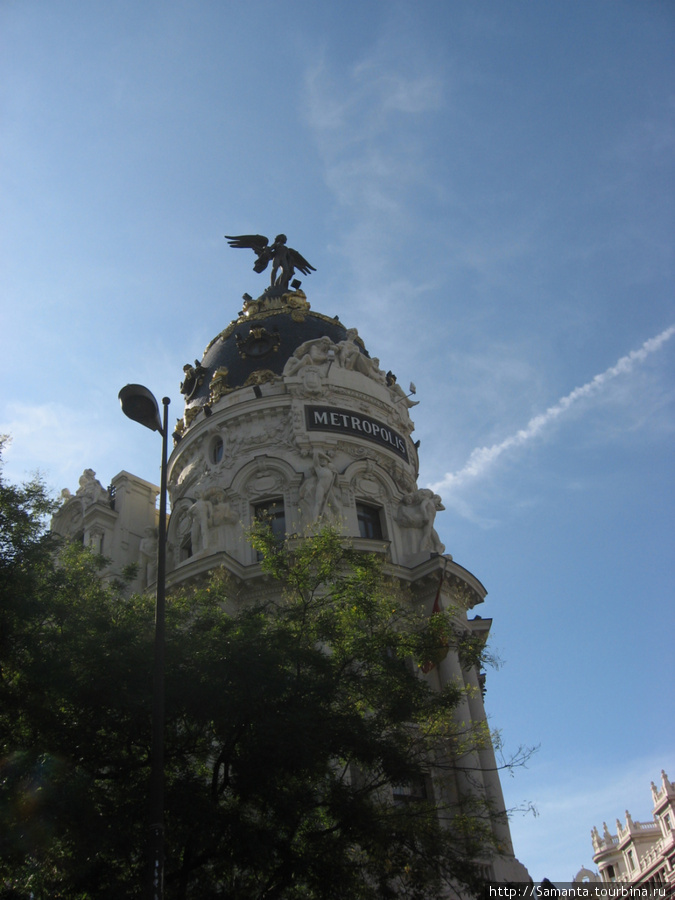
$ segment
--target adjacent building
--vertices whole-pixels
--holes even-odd
[[[629,812],[625,812],[625,825],[616,819],[616,833],[612,834],[604,822],[602,835],[595,826],[591,833],[594,852],[593,861],[597,865],[602,882],[647,885],[655,887],[668,886],[670,893],[675,893],[675,786],[662,770],[660,788],[652,782],[653,819],[648,822],[634,822]]]

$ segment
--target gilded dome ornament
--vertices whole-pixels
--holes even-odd
[[[275,373],[268,369],[259,369],[251,373],[244,383],[244,386],[248,386],[259,385],[276,381],[278,377]]]
[[[235,334],[235,340],[240,356],[251,358],[261,358],[278,349],[281,339],[278,328],[271,332],[262,326],[251,326],[248,335],[244,338],[239,333]]]
[[[172,434],[174,442],[174,446],[178,444],[182,438],[185,431],[185,422],[182,417],[176,420],[176,425]]]
[[[195,365],[186,364],[182,367],[185,374],[184,380],[180,385],[180,390],[186,397],[186,401],[190,401],[201,386],[208,371],[200,364],[199,360],[195,360]]]
[[[225,365],[217,368],[209,384],[209,403],[212,404],[218,401],[224,395],[232,392],[233,388],[227,385],[227,381],[229,370]]]
[[[187,407],[184,412],[184,416],[185,428],[189,428],[194,420],[202,410],[201,406]]]

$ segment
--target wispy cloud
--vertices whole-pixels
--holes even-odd
[[[116,448],[114,433],[109,424],[98,412],[71,408],[60,403],[22,404],[11,402],[7,407],[0,425],[0,433],[8,435],[10,440],[3,453],[3,473],[8,482],[21,482],[39,471],[46,477],[51,488],[57,489],[74,484],[85,465],[96,465]]]
[[[391,217],[403,222],[407,189],[422,178],[424,170],[420,165],[420,149],[414,135],[413,122],[422,114],[436,109],[440,103],[441,82],[430,73],[402,72],[399,65],[385,57],[363,61],[347,72],[332,72],[324,60],[307,72],[305,80],[307,99],[308,123],[321,157],[326,182],[341,207],[357,213],[357,221],[377,219],[392,224]]]
[[[507,452],[523,446],[539,435],[550,425],[566,413],[578,402],[600,392],[613,379],[631,372],[635,365],[640,363],[659,350],[675,333],[675,324],[643,343],[641,347],[620,358],[615,364],[596,376],[589,382],[573,390],[544,412],[530,419],[526,426],[499,443],[474,449],[465,465],[456,472],[446,474],[442,480],[431,486],[434,491],[449,493],[471,481],[484,476],[502,455]]]
[[[416,227],[416,212],[420,192],[432,189],[433,178],[428,161],[422,122],[438,113],[444,106],[445,81],[423,52],[411,52],[412,33],[408,35],[408,46],[397,29],[382,35],[351,67],[343,67],[324,58],[308,69],[305,80],[307,123],[321,161],[325,182],[337,203],[338,217],[345,217],[336,229],[336,247],[348,264],[353,293],[360,307],[380,312],[389,309],[414,289],[401,265],[401,248],[407,246]]]

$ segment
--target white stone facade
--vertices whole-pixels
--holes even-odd
[[[616,834],[611,833],[604,822],[602,835],[595,826],[591,832],[594,854],[593,859],[598,868],[602,881],[608,883],[638,884],[656,887],[670,886],[671,892],[675,886],[675,786],[662,770],[660,789],[652,781],[653,819],[649,822],[635,822],[629,812],[625,812],[625,825],[616,819]]]
[[[126,566],[139,563],[139,573],[133,585],[136,589],[143,590],[156,579],[156,560],[158,514],[155,503],[160,488],[123,470],[113,478],[109,489],[104,489],[92,469],[86,469],[80,479],[78,490],[72,495],[67,489],[62,492],[62,505],[52,518],[51,530],[65,538],[78,540],[111,561],[107,572],[110,576],[121,575]]]
[[[260,505],[277,501],[284,511],[287,534],[302,534],[320,521],[329,521],[354,538],[360,537],[357,504],[378,511],[380,523],[372,522],[394,563],[409,567],[445,550],[432,525],[441,500],[430,491],[416,489],[417,452],[409,436],[413,428],[404,397],[363,371],[345,369],[334,360],[318,364],[312,360],[275,380],[227,393],[210,406],[210,417],[198,416],[185,431],[169,462],[169,486],[172,514],[168,535],[170,582],[175,583],[197,563],[198,558],[222,552],[244,567],[256,561],[243,533]],[[306,358],[310,357],[320,339],[306,347]],[[204,528],[196,531],[193,520],[200,516]]]

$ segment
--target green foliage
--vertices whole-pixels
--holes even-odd
[[[174,593],[167,604],[166,690],[166,893],[168,898],[231,898],[235,900],[334,900],[403,897],[417,900],[441,896],[447,883],[479,888],[476,861],[489,853],[489,821],[468,792],[457,793],[452,756],[485,737],[459,731],[455,721],[459,689],[432,690],[418,672],[431,648],[456,642],[448,616],[421,617],[403,591],[385,577],[376,557],[355,552],[333,531],[279,544],[263,523],[254,528],[250,540],[262,554],[267,582],[243,604],[225,573],[215,573],[207,585]],[[129,597],[100,578],[100,561],[79,546],[64,547],[55,566],[52,547],[37,520],[50,506],[40,483],[23,488],[0,487],[2,606],[7,609],[8,639],[2,642],[0,695],[0,891],[19,898],[134,898],[144,894],[154,600],[144,596]],[[392,787],[424,785],[433,759],[436,796],[412,790],[408,802],[394,802]]]

